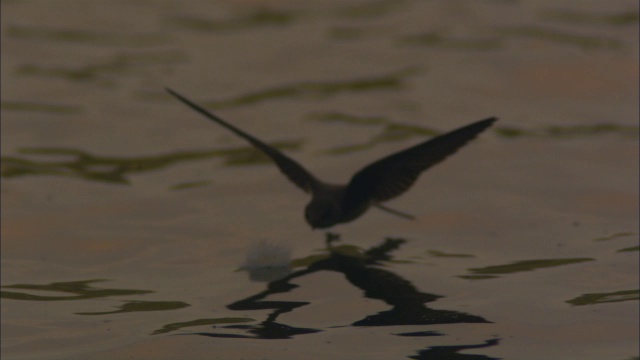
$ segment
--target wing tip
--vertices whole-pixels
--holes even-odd
[[[480,120],[479,123],[484,123],[489,125],[489,126],[491,125],[498,120],[498,117],[497,117],[493,116],[495,117],[490,117],[483,120]]]
[[[474,132],[479,133],[485,130],[494,124],[498,119],[497,117],[489,117],[471,124],[466,127],[462,127],[465,128],[471,129],[475,129]]]

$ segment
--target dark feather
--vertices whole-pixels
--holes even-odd
[[[348,185],[345,196],[348,203],[355,204],[368,199],[374,202],[384,202],[402,194],[410,188],[422,172],[443,160],[454,153],[497,120],[496,118],[489,118],[471,124],[432,139],[374,162],[355,174]]]
[[[194,103],[167,87],[168,92],[193,109],[215,122],[230,130],[247,141],[270,157],[276,164],[282,173],[288,177],[293,183],[306,192],[311,192],[314,185],[317,181],[310,173],[294,160],[288,157],[275,148],[264,143],[260,140],[239,129]]]

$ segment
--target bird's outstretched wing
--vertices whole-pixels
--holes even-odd
[[[278,150],[232,125],[184,97],[171,89],[165,88],[169,93],[196,111],[215,122],[230,130],[237,135],[243,138],[270,157],[275,163],[283,174],[287,176],[293,183],[306,192],[311,192],[314,184],[318,181],[312,175],[297,162],[283,154]]]
[[[489,118],[471,124],[429,140],[415,146],[388,156],[367,166],[355,174],[348,185],[345,195],[347,202],[354,204],[370,199],[374,202],[384,202],[397,196],[408,190],[423,171],[440,162],[463,146],[495,122],[498,118]]]

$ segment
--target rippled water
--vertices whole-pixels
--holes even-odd
[[[7,1],[2,1],[2,359],[344,359],[638,359],[638,6],[628,1],[317,1],[312,4],[290,1]],[[441,133],[492,115],[501,120],[480,138],[421,177],[409,193],[388,204],[418,217],[414,222],[373,209],[357,221],[331,229],[333,235],[309,229],[302,215],[307,196],[289,183],[268,160],[226,130],[208,122],[165,93],[168,85],[292,156],[324,180],[342,182],[367,163]]]

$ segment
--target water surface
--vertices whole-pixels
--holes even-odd
[[[312,4],[289,1],[13,1],[2,1],[2,357],[9,359],[328,359],[638,359],[638,4],[622,1],[317,1]],[[168,85],[294,157],[324,180],[341,182],[369,162],[443,132],[492,115],[501,120],[476,141],[422,176],[411,191],[388,205],[418,217],[413,222],[373,209],[355,222],[331,229],[341,237],[327,248],[324,232],[310,230],[301,214],[308,198],[243,141],[199,116],[163,92]],[[282,265],[269,269],[238,270],[249,261]]]

